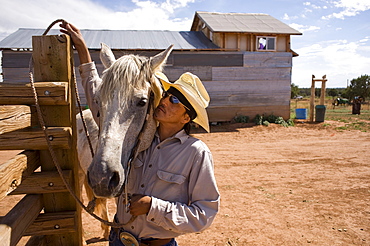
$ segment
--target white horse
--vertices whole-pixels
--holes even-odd
[[[96,198],[95,213],[104,219],[109,220],[106,198],[111,198],[119,196],[123,189],[127,164],[141,132],[141,142],[137,147],[139,151],[148,148],[154,136],[157,125],[153,117],[147,117],[147,112],[151,116],[161,97],[162,91],[160,83],[153,74],[157,71],[161,71],[171,51],[173,46],[155,56],[150,58],[132,55],[126,55],[116,60],[112,52],[108,46],[102,44],[100,57],[105,68],[101,83],[98,87],[96,98],[99,108],[99,127],[95,122],[90,110],[84,110],[83,114],[89,133],[95,154],[93,159],[90,150],[89,145],[80,116],[77,116],[78,146],[78,156],[80,164],[80,183],[85,185],[86,192],[89,200]],[[103,236],[107,239],[109,235],[109,227],[102,222]],[[154,98],[153,102],[149,103],[153,94]],[[146,118],[145,128],[143,127]]]

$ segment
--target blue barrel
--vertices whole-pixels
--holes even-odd
[[[307,109],[305,108],[297,108],[295,111],[296,115],[296,119],[307,119]]]

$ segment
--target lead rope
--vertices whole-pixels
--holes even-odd
[[[51,144],[51,139],[49,139],[48,129],[45,124],[40,107],[37,93],[34,82],[33,73],[33,66],[34,64],[32,56],[29,63],[29,77],[32,90],[34,96],[36,109],[39,121],[45,136],[48,147],[54,164],[64,184],[72,196],[79,205],[89,214],[93,217],[106,225],[110,226],[114,228],[119,228],[128,224],[134,221],[137,216],[132,216],[128,222],[124,223],[120,223],[112,222],[105,220],[93,213],[93,208],[91,201],[87,207],[86,207],[77,196],[73,190],[70,185],[66,180],[63,174],[61,167],[59,163],[52,145]],[[72,68],[73,74],[73,79],[76,96],[77,100],[79,101],[77,86],[77,82],[76,81],[74,68]],[[44,33],[43,35],[46,35],[48,31],[52,28],[52,26],[59,22],[63,22],[63,19],[58,19],[51,23]],[[88,135],[86,124],[84,121],[84,126],[86,134]],[[81,106],[80,108],[80,101],[79,104],[81,118],[83,118],[82,113]],[[93,156],[93,151],[92,146],[90,141],[90,148]],[[135,155],[138,153],[134,153],[134,157]]]

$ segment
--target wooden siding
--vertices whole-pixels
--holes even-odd
[[[209,52],[188,52],[174,51],[170,56],[167,65],[164,70],[170,81],[174,81],[178,79],[181,74],[185,72],[191,72],[195,74],[202,80],[210,95],[211,101],[208,110],[210,122],[225,121],[231,121],[236,115],[245,115],[253,119],[256,114],[273,114],[288,119],[290,115],[290,92],[292,61],[292,54],[289,52],[223,52],[219,51]],[[3,51],[3,64],[4,82],[26,83],[29,81],[28,76],[28,63],[31,52],[23,52]],[[98,51],[91,51],[92,57],[96,64],[99,73],[101,74],[104,69],[100,61]],[[86,101],[82,88],[79,82],[80,78],[77,66],[76,69],[76,76],[82,104],[85,105]],[[153,51],[138,51],[137,54],[148,56],[153,56],[159,52]],[[114,51],[116,57],[130,53],[126,51]],[[77,55],[75,55],[76,65],[79,66]]]
[[[239,66],[243,66],[243,54],[235,54],[228,52],[229,53],[221,52],[216,52],[214,53],[209,53],[201,54],[197,53],[187,54],[178,53],[174,56],[174,66],[209,66],[222,67]]]

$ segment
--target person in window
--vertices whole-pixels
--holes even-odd
[[[155,246],[160,245],[170,246],[177,245],[175,238],[183,234],[203,231],[211,225],[219,209],[220,197],[214,174],[214,167],[212,155],[205,143],[189,135],[191,121],[196,123],[209,132],[209,126],[206,108],[210,100],[208,93],[200,80],[195,74],[185,73],[172,84],[163,73],[156,73],[164,88],[163,96],[153,116],[159,123],[155,136],[149,148],[140,153],[134,162],[128,180],[128,193],[132,194],[129,202],[130,206],[128,212],[124,206],[125,202],[122,194],[118,199],[115,221],[119,223],[126,223],[133,215],[137,218],[121,228],[115,228],[111,230],[110,239],[110,245],[148,245]],[[97,79],[98,74],[87,47],[79,29],[68,23],[63,23],[61,31],[71,36],[80,59],[80,70],[83,83],[91,83]],[[92,93],[88,89],[85,94]],[[93,94],[86,97],[93,98]]]

